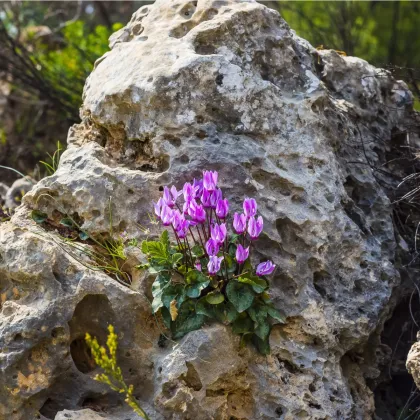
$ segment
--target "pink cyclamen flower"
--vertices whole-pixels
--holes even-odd
[[[246,228],[246,217],[244,214],[240,214],[236,213],[234,215],[233,226],[237,234],[241,234],[245,232]]]
[[[195,199],[194,199],[190,201],[188,206],[188,210],[187,210],[189,215],[193,220],[195,222],[199,223],[203,223],[206,219],[206,213],[202,205],[198,205]]]
[[[197,259],[195,262],[195,269],[201,272],[202,270],[202,268],[200,260]]]
[[[160,218],[162,206],[164,203],[162,198],[158,198],[160,199],[156,202],[158,203],[153,203],[154,205],[154,210],[155,214],[159,220]]]
[[[258,238],[258,237],[261,233],[263,229],[263,220],[261,216],[259,216],[256,220],[255,217],[251,217],[248,222],[248,232],[252,240],[254,240]]]
[[[176,201],[179,196],[182,195],[182,191],[177,191],[176,187],[174,186],[172,186],[170,190],[172,196],[174,201]]]
[[[191,200],[195,198],[195,190],[192,184],[190,183],[185,183],[183,187],[183,194],[185,202],[191,201]]]
[[[215,171],[204,171],[203,174],[203,187],[209,191],[210,192],[211,192],[217,189],[218,173]]]
[[[162,199],[165,205],[171,207],[169,208],[173,208],[175,206],[175,202],[171,193],[170,189],[166,186],[164,188],[163,195]]]
[[[207,241],[207,242],[205,246],[207,254],[210,256],[214,256],[218,254],[220,248],[218,242],[211,238]]]
[[[190,221],[187,220],[183,218],[179,224],[177,230],[176,228],[176,232],[179,238],[182,239],[186,237],[187,236],[190,224]]]
[[[223,224],[217,225],[219,224],[215,224],[211,226],[211,238],[219,244],[222,244],[225,240],[227,232],[226,226],[224,222]]]
[[[215,275],[220,269],[221,263],[224,258],[223,256],[221,257],[213,256],[209,256],[209,261],[207,266],[208,270],[208,273],[211,275]]]
[[[173,211],[168,205],[164,204],[162,207],[161,216],[160,215],[163,225],[166,226],[170,226],[172,222],[173,218]]]
[[[179,229],[178,228],[178,227],[184,218],[182,214],[178,211],[180,210],[173,210],[172,215],[172,225],[175,230]]]
[[[257,204],[254,198],[247,198],[244,200],[243,207],[245,216],[249,219],[250,218],[256,215],[257,211]]]
[[[194,177],[193,183],[194,195],[195,193],[194,198],[196,198],[197,199],[201,197],[203,190],[203,181],[202,179],[196,180]]]
[[[256,274],[257,276],[261,276],[270,275],[274,270],[276,266],[271,261],[267,261],[262,263],[261,263],[257,266],[256,270]]]
[[[220,219],[224,219],[227,217],[229,210],[229,204],[227,199],[223,200],[218,200],[216,206],[216,214]]]
[[[222,192],[219,188],[211,192],[206,189],[203,189],[203,192],[201,197],[201,201],[204,207],[206,208],[210,208],[215,209],[217,205],[217,202],[222,199]]]
[[[242,263],[246,261],[248,259],[249,255],[249,247],[245,248],[241,245],[240,244],[237,246],[236,253],[236,259],[238,263]]]

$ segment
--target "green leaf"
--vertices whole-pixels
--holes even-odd
[[[230,243],[228,247],[228,252],[231,257],[234,258],[236,257],[236,251],[237,247],[236,244],[232,243]]]
[[[175,300],[177,301],[177,307],[181,307],[180,306],[183,302],[185,298],[184,291],[184,286],[181,284],[174,284],[170,283],[163,289],[162,294],[162,299],[163,305],[169,309],[172,301]]]
[[[184,302],[179,311],[179,314],[175,322],[172,323],[173,338],[178,339],[184,336],[189,332],[199,329],[203,325],[205,320],[205,316],[194,311],[194,305],[187,301]]]
[[[183,257],[183,254],[180,253],[176,253],[172,255],[172,264],[175,265],[181,261]]]
[[[201,314],[211,318],[215,318],[214,307],[214,306],[208,303],[205,297],[199,299],[196,305],[195,310],[197,314]]]
[[[261,354],[266,355],[270,354],[270,350],[269,337],[263,340],[255,334],[253,334],[252,339],[254,345]]]
[[[162,242],[152,241],[143,241],[141,247],[142,252],[146,254],[148,258],[153,260],[159,265],[163,265],[171,263],[170,257],[169,250]]]
[[[223,264],[228,267],[227,268],[228,273],[234,273],[236,269],[237,265],[233,257],[228,254],[225,254],[225,259],[224,257]],[[224,272],[224,268],[220,271]]]
[[[144,240],[141,243],[141,247],[140,247],[142,252],[147,255],[148,253],[148,241]]]
[[[168,274],[166,275],[160,273],[156,278],[152,285],[152,293],[154,300],[153,298],[152,307],[153,313],[155,313],[164,305],[163,302],[162,298],[163,292],[168,285],[169,285],[170,279]]]
[[[232,234],[230,237],[229,242],[232,243],[236,243],[238,239],[241,236],[237,234]]]
[[[225,301],[216,305],[211,304],[206,300],[206,296],[197,301],[196,308],[195,308],[197,313],[202,314],[210,318],[215,319],[222,323],[227,324],[232,323],[239,315],[234,306],[229,302]]]
[[[186,266],[185,265],[181,265],[177,270],[182,274],[185,276],[187,272]]]
[[[31,214],[31,218],[37,223],[40,224],[44,222],[48,218],[47,214],[44,213],[38,210],[32,210]]]
[[[265,305],[261,304],[255,302],[247,311],[249,315],[254,322],[259,323],[265,322],[265,321],[267,317],[267,310]]]
[[[62,218],[59,223],[64,226],[71,228],[73,228],[74,224],[73,225],[73,220],[69,218]]]
[[[148,264],[149,273],[152,274],[157,274],[163,271],[167,271],[167,268],[163,266],[161,266],[154,264],[150,264],[149,266]]]
[[[170,245],[169,234],[167,230],[164,230],[161,235],[160,240],[161,243],[167,251],[169,251]]]
[[[202,290],[206,288],[209,285],[210,281],[208,278],[206,281],[199,283],[195,283],[189,284],[186,288],[186,293],[188,297],[194,298],[198,298],[200,295]]]
[[[235,321],[239,315],[232,303],[226,301],[222,303],[217,305],[213,305],[214,309],[214,312],[216,319],[225,324],[227,324],[231,323]]]
[[[218,291],[213,291],[206,295],[206,300],[209,304],[214,305],[216,305],[222,303],[225,299],[224,295]]]
[[[156,313],[162,306],[163,308],[163,304],[162,300],[161,295],[154,297],[152,303],[152,309],[153,313]]]
[[[232,331],[236,334],[244,334],[253,332],[254,328],[254,323],[249,316],[245,313],[241,313],[238,317],[232,324]]]
[[[263,279],[257,276],[247,274],[238,278],[238,281],[241,283],[249,284],[253,289],[256,293],[262,293],[268,286],[267,282]]]
[[[286,322],[286,318],[276,309],[272,306],[270,305],[266,305],[266,309],[268,314],[273,318],[279,322],[284,324]]]
[[[210,280],[209,279],[209,278],[199,271],[194,269],[194,270],[189,270],[185,277],[185,279],[188,284],[195,283],[202,283]]]
[[[79,238],[83,241],[87,240],[88,238],[89,240],[89,236],[86,232],[82,231],[80,232],[79,233]]]
[[[263,340],[267,339],[270,333],[270,329],[271,329],[270,325],[267,320],[268,319],[264,319],[260,324],[259,322],[255,328],[255,331],[254,331],[257,336]]]
[[[165,307],[162,307],[161,310],[162,317],[164,324],[166,328],[170,329],[171,325],[171,317],[169,309]]]
[[[203,256],[204,256],[205,253],[203,248],[199,245],[194,245],[192,248],[192,253],[195,258],[199,258]]]
[[[227,284],[226,293],[229,300],[235,307],[238,312],[242,312],[249,308],[252,304],[254,300],[254,292],[252,288],[248,284],[240,283],[238,281],[232,280]]]

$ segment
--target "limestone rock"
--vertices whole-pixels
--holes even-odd
[[[122,398],[92,379],[96,371],[82,338],[87,331],[104,341],[108,324],[112,322],[120,336],[119,360],[128,383],[133,383],[140,401],[153,419],[253,419],[370,419],[374,410],[372,391],[365,382],[378,376],[375,351],[382,326],[389,311],[389,299],[400,277],[393,263],[397,246],[386,185],[396,181],[374,171],[383,165],[397,133],[413,124],[412,96],[403,82],[357,58],[340,56],[334,51],[318,51],[294,34],[278,13],[252,1],[217,0],[181,1],[157,0],[153,5],[141,6],[127,26],[111,37],[112,50],[100,59],[85,85],[82,123],[69,130],[68,145],[55,174],[39,182],[24,198],[11,221],[0,225],[0,280],[2,304],[0,319],[0,367],[2,372],[0,392],[0,416],[14,420],[29,419],[37,412],[49,419],[87,408],[111,418],[126,419]],[[288,316],[287,324],[275,327],[271,336],[272,355],[263,358],[251,348],[242,348],[228,327],[214,323],[187,335],[177,343],[167,340],[150,312],[150,280],[140,274],[131,290],[100,271],[90,271],[88,262],[55,232],[45,231],[29,218],[31,208],[46,212],[52,219],[57,213],[79,218],[81,227],[93,237],[112,231],[115,236],[123,232],[140,240],[148,234],[138,230],[139,223],[152,233],[156,232],[148,217],[163,185],[180,184],[200,175],[203,169],[219,170],[222,189],[236,211],[246,195],[256,197],[266,232],[256,246],[257,258],[271,258],[280,268],[270,283],[274,304]]]
[[[0,205],[3,205],[5,202],[7,192],[9,188],[6,184],[0,182]]]
[[[24,177],[26,178],[21,178],[15,181],[7,191],[5,195],[5,207],[9,209],[13,209],[20,205],[22,197],[29,191],[30,191],[36,182],[29,177]]]
[[[412,375],[415,382],[418,388],[420,389],[420,341],[417,341],[411,348],[411,349],[408,355],[407,360],[406,366],[409,373]],[[419,340],[420,336],[418,334],[417,339]]]

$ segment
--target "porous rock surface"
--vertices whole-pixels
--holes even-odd
[[[107,324],[113,324],[120,337],[119,359],[127,382],[133,384],[140,402],[153,419],[265,419],[370,419],[374,411],[372,392],[366,383],[378,377],[379,334],[389,311],[389,299],[400,278],[393,264],[399,245],[394,232],[389,198],[372,167],[380,167],[387,157],[395,130],[401,131],[412,119],[412,97],[405,84],[358,58],[342,56],[331,50],[318,51],[294,34],[277,12],[252,1],[215,0],[181,1],[157,0],[154,4],[141,7],[126,26],[110,38],[112,50],[99,60],[86,83],[80,124],[69,130],[68,149],[63,153],[57,173],[39,182],[26,196],[11,221],[0,225],[0,278],[1,296],[0,335],[0,418],[19,420],[36,418],[137,419],[123,406],[122,398],[92,379],[97,371],[82,338],[87,331],[105,341]],[[143,239],[137,224],[150,228],[148,215],[164,184],[182,185],[205,169],[218,170],[225,194],[237,210],[245,196],[256,197],[265,223],[263,238],[256,243],[257,258],[270,258],[279,266],[270,283],[274,304],[287,315],[287,324],[275,327],[270,337],[272,353],[265,358],[250,348],[242,348],[229,327],[213,323],[175,343],[164,339],[150,309],[150,279],[132,269],[134,281],[130,289],[101,272],[88,269],[82,255],[75,259],[65,242],[55,232],[47,232],[29,218],[31,208],[46,212],[53,219],[57,213],[80,217],[83,229],[93,236],[111,231]],[[130,263],[132,268],[141,258],[133,249]]]

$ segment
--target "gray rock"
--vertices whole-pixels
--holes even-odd
[[[128,25],[110,38],[112,50],[99,60],[85,85],[82,123],[72,128],[56,174],[39,182],[26,196],[11,221],[0,225],[0,281],[3,301],[0,322],[1,371],[0,416],[15,420],[28,419],[38,410],[47,418],[54,418],[62,410],[90,409],[123,419],[122,398],[92,379],[96,372],[82,338],[87,331],[105,341],[107,324],[112,323],[120,335],[119,359],[125,376],[134,387],[147,412],[155,419],[322,419],[369,419],[374,413],[373,395],[365,380],[379,377],[375,352],[384,320],[388,317],[390,297],[400,278],[393,261],[397,247],[387,191],[372,167],[382,167],[396,127],[401,131],[412,123],[412,97],[405,84],[357,58],[341,56],[330,50],[318,51],[294,34],[278,13],[256,2],[206,0],[197,2],[159,0],[136,11]],[[162,340],[161,329],[150,313],[150,279],[134,271],[135,254],[130,264],[136,287],[127,288],[105,274],[87,269],[88,261],[52,232],[46,232],[29,219],[29,210],[38,208],[53,218],[64,214],[80,217],[82,228],[92,236],[111,231],[116,235],[124,231],[140,240],[157,229],[148,219],[163,184],[179,184],[198,176],[203,169],[219,170],[222,188],[236,210],[246,195],[256,197],[266,230],[256,247],[257,258],[271,258],[280,268],[271,281],[271,293],[277,307],[288,316],[287,324],[275,327],[271,336],[272,355],[263,358],[251,348],[242,348],[228,326],[213,324],[187,335],[178,343]],[[138,231],[139,223],[149,230],[146,234]]]
[[[0,182],[0,205],[3,205],[5,202],[6,195],[9,188],[6,184]]]
[[[30,191],[36,182],[29,177],[24,177],[26,178],[21,178],[15,181],[7,191],[5,195],[5,207],[8,209],[13,209],[17,207],[21,204],[22,197],[29,191]]]

